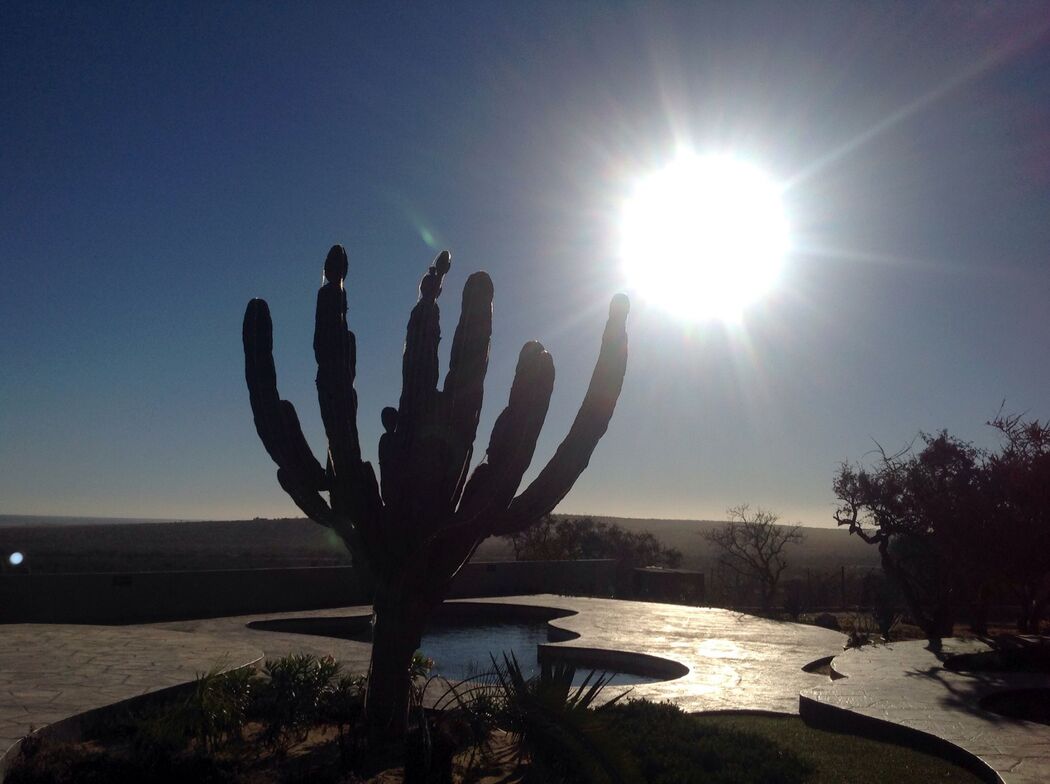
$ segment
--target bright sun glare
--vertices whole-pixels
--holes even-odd
[[[625,205],[622,220],[622,254],[629,282],[644,298],[684,318],[695,320],[717,318],[726,321],[738,321],[744,309],[768,291],[777,278],[787,246],[787,226],[781,207],[778,188],[755,167],[734,157],[681,154],[671,164],[640,182]]]

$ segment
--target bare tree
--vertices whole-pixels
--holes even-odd
[[[788,526],[778,524],[778,514],[759,508],[752,512],[748,503],[727,509],[729,522],[721,528],[706,533],[705,538],[720,548],[719,563],[744,578],[753,580],[759,584],[762,608],[767,611],[772,603],[780,577],[788,563],[782,554],[787,545],[801,543],[805,538],[798,525]]]

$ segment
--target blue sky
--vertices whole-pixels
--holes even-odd
[[[273,311],[280,390],[295,403],[317,453],[323,452],[311,349],[312,309],[325,251],[336,241],[348,247],[350,320],[359,342],[360,425],[366,452],[374,460],[381,408],[398,400],[403,331],[420,276],[438,248],[450,247],[454,261],[441,302],[446,343],[455,325],[462,283],[474,269],[487,269],[496,284],[493,346],[479,443],[505,402],[518,349],[529,338],[541,339],[554,356],[558,377],[534,472],[566,432],[587,384],[610,295],[626,287],[617,246],[618,212],[632,184],[684,146],[746,157],[782,184],[793,245],[778,287],[734,326],[681,320],[634,296],[627,381],[610,431],[560,512],[717,519],[727,506],[750,501],[809,524],[829,525],[836,464],[942,427],[983,444],[994,443],[984,425],[1005,398],[1007,409],[1050,418],[1050,364],[1046,360],[1050,294],[1050,23],[1045,4],[651,4],[603,3],[301,4],[3,3],[0,17],[0,513],[226,518],[295,515],[255,434],[243,379],[239,324],[249,297],[266,297]]]

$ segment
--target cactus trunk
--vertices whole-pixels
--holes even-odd
[[[365,707],[366,722],[371,739],[379,742],[398,741],[404,736],[408,722],[411,685],[409,671],[413,655],[418,650],[429,610],[417,597],[415,601],[399,601],[380,589],[373,602],[372,652],[369,669]]]

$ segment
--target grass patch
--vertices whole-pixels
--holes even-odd
[[[624,748],[638,761],[642,780],[648,784],[862,784],[882,784],[891,779],[897,784],[940,782],[978,783],[982,780],[965,769],[939,757],[899,745],[813,728],[798,717],[739,714],[686,714],[671,704],[637,701],[615,706],[608,714]]]
[[[794,757],[806,765],[809,771],[801,781],[807,784],[882,784],[891,780],[897,784],[928,782],[958,782],[968,784],[979,784],[982,780],[967,770],[937,756],[895,744],[813,728],[797,717],[781,717],[721,714],[717,715],[694,715],[689,718],[700,726],[745,734],[774,744],[785,753]],[[743,781],[775,781],[775,779],[743,779]]]
[[[711,722],[683,712],[672,704],[635,701],[611,709],[609,717],[624,749],[637,761],[640,777],[635,780],[649,784],[784,784],[803,784],[812,770],[811,765],[776,742],[720,721]]]

